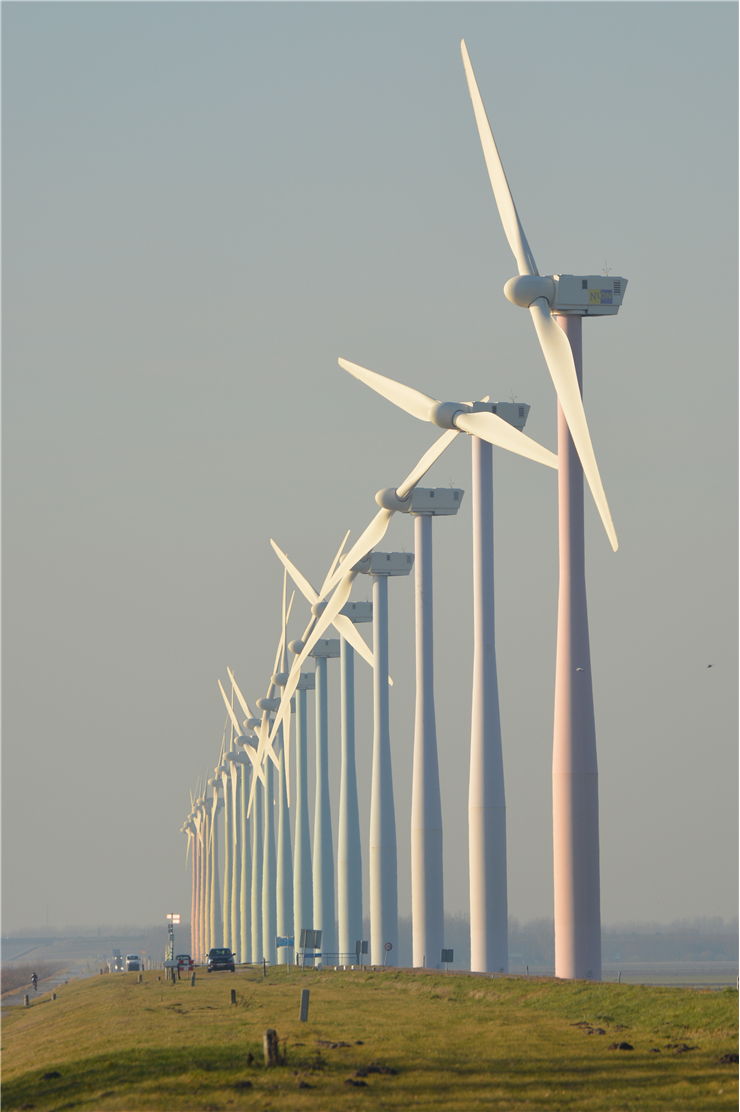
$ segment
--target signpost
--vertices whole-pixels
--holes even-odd
[[[305,968],[305,950],[313,950],[312,959],[322,956],[320,952],[322,937],[322,931],[302,927],[300,937],[301,963]]]
[[[175,956],[174,941],[174,929],[175,925],[179,925],[181,918],[179,913],[167,913],[166,917],[168,924],[168,939],[165,957],[165,967],[167,967],[167,962],[172,962]]]

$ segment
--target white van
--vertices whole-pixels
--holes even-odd
[[[141,971],[142,967],[141,960],[139,956],[135,954],[128,954],[125,959],[125,967],[126,971]]]

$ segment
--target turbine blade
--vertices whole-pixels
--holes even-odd
[[[350,571],[352,567],[367,555],[382,539],[386,532],[394,511],[381,508],[348,552],[343,558],[326,586],[327,593],[334,589]]]
[[[334,626],[337,631],[366,662],[372,667],[376,664],[373,652],[348,616],[340,613],[334,620]]]
[[[227,667],[227,673],[232,684],[232,687],[237,697],[243,712],[247,718],[252,718],[256,717],[252,712],[243,695],[233,672],[230,667]]]
[[[271,539],[270,544],[295,584],[307,600],[312,605],[319,600],[319,595],[310,583],[295,566],[290,560],[283,550]]]
[[[415,389],[349,361],[339,357],[338,362],[339,366],[392,403],[418,419],[427,422],[432,421],[434,410],[441,403]]]
[[[438,438],[421,458],[415,467],[396,489],[397,496],[403,500],[410,493],[458,434],[457,428],[445,432]]]
[[[279,727],[290,712],[290,702],[299,681],[302,667],[317,642],[332,623],[337,615],[348,599],[354,579],[357,573],[350,571],[339,584],[324,610],[317,619],[313,629],[302,650],[295,658],[282,697],[280,706],[272,725],[269,742],[272,742]]]
[[[236,731],[237,736],[241,735],[242,730],[240,725],[220,680],[218,680],[218,686],[221,694],[233,727]]]
[[[548,305],[544,298],[539,298],[529,307],[538,337],[559,402],[582,466],[585,478],[589,486],[613,550],[618,549],[618,540],[599,472],[590,436],[570,343],[567,337],[551,316]]]
[[[347,530],[338,548],[322,585],[321,592],[319,597],[322,598],[326,596],[326,587],[328,583],[333,575],[335,570],[344,550],[345,545],[350,534],[351,530]]]
[[[538,275],[536,264],[519,218],[485,110],[464,40],[461,40],[462,59],[476,123],[483,151],[484,158],[496,203],[505,234],[516,261],[520,275]]]
[[[494,413],[483,411],[457,414],[454,419],[456,426],[466,432],[490,443],[557,470],[558,464],[557,455],[547,449]]]

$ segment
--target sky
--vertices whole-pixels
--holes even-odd
[[[555,397],[530,321],[500,291],[515,269],[489,188],[459,56],[465,37],[517,206],[541,273],[613,273],[630,281],[619,315],[584,322],[584,395],[591,433],[621,545],[613,554],[591,501],[586,504],[587,581],[599,766],[602,917],[610,924],[737,914],[737,210],[737,7],[732,3],[566,3],[3,3],[3,934],[29,927],[155,923],[190,906],[183,824],[196,783],[217,763],[226,718],[216,682],[232,666],[248,699],[265,694],[279,633],[282,572],[268,542],[272,536],[317,586],[347,528],[355,538],[377,510],[373,492],[401,481],[436,436],[434,430],[395,409],[337,368],[340,355],[446,400],[482,397],[529,402],[528,435],[555,448]],[[550,784],[557,573],[555,477],[547,468],[495,451],[496,639],[507,799],[509,914],[521,920],[552,916]],[[427,476],[427,485],[464,487],[461,513],[434,526],[436,704],[444,821],[446,910],[467,912],[467,797],[472,631],[469,441],[461,435]],[[401,914],[409,914],[409,815],[414,692],[413,583],[391,581],[391,725]],[[367,833],[372,724],[369,669],[357,669],[361,825]],[[397,514],[382,548],[412,550],[411,522]],[[333,814],[337,818],[338,672],[332,674]],[[289,635],[300,636],[308,611],[296,597]],[[352,598],[371,597],[363,576]]]

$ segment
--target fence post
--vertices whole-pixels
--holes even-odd
[[[301,998],[299,1020],[304,1022],[308,1020],[310,989],[303,989],[301,993]]]
[[[265,1064],[267,1066],[273,1066],[279,1063],[278,1049],[279,1045],[277,1033],[274,1029],[267,1029],[264,1034],[263,1039],[263,1045]]]

